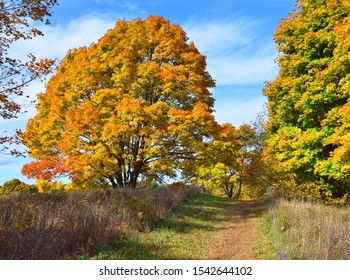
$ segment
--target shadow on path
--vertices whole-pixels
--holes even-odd
[[[223,232],[218,243],[213,246],[208,258],[208,259],[233,260],[231,259],[239,260],[254,259],[253,253],[255,241],[258,237],[257,235],[260,219],[268,210],[267,206],[269,202],[268,199],[261,199],[257,200],[239,200],[234,203],[231,209],[231,221],[228,226]]]

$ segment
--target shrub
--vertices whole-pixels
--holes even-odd
[[[30,193],[37,192],[37,188],[36,190],[35,186],[29,185],[22,182],[18,179],[13,179],[4,183],[0,190],[2,194],[8,194],[13,192],[26,193]]]
[[[165,188],[145,189],[104,190],[59,192],[32,194],[23,194],[15,193],[0,197],[0,259],[70,259],[79,254],[91,252],[96,248],[122,236],[125,230],[143,230],[149,227],[156,226],[166,218],[180,205],[187,199],[198,193],[197,189],[189,187],[188,188],[174,189]]]
[[[47,181],[38,179],[37,181],[36,179],[36,184],[35,184],[37,188],[39,193],[51,193],[57,191],[63,191],[64,189],[64,188],[61,182],[59,182]]]

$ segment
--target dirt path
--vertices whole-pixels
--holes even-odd
[[[223,233],[218,243],[213,246],[213,248],[209,254],[208,259],[215,260],[228,260],[232,259],[239,260],[243,260],[254,259],[253,252],[254,254],[254,246],[258,237],[258,227],[261,217],[263,211],[262,202],[255,200],[247,200],[245,201],[237,201],[232,208],[232,218],[226,229],[224,229]]]

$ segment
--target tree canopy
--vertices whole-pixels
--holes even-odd
[[[22,138],[29,151],[30,156],[37,160],[24,166],[22,172],[29,177],[49,180],[60,176],[69,175],[74,185],[82,186],[86,183],[104,184],[108,183],[114,187],[136,187],[137,181],[141,175],[151,180],[158,180],[165,176],[176,176],[177,170],[181,170],[187,161],[193,159],[198,148],[211,134],[212,129],[216,126],[212,112],[214,100],[208,89],[216,84],[206,70],[206,59],[188,39],[184,31],[178,26],[161,17],[151,16],[145,20],[138,19],[131,21],[121,20],[97,42],[88,47],[70,50],[60,64],[55,75],[50,79],[45,93],[38,95],[37,115],[30,120]]]
[[[211,190],[216,194],[225,195],[231,198],[238,198],[243,194],[250,197],[259,197],[266,193],[267,189],[271,187],[273,181],[272,172],[267,164],[263,160],[263,152],[268,135],[265,129],[266,122],[260,113],[255,122],[248,124],[243,124],[236,129],[232,124],[226,123],[221,125],[217,125],[211,139],[202,145],[197,154],[196,159],[187,170],[191,176],[192,182],[200,186]]]
[[[296,184],[324,198],[329,196],[340,197],[349,192],[350,174],[350,138],[349,121],[350,105],[349,101],[350,77],[350,41],[349,37],[350,23],[350,1],[328,0],[304,0],[297,2],[296,10],[290,13],[289,17],[281,22],[275,33],[275,41],[278,45],[279,56],[278,61],[280,69],[278,77],[272,82],[267,83],[264,92],[268,98],[269,116],[269,129],[271,136],[268,144],[267,155],[276,162],[276,169],[290,173],[295,180]]]
[[[231,124],[227,123],[216,127],[217,129],[213,135],[211,141],[202,146],[197,155],[197,162],[194,164],[193,177],[194,182],[202,186],[220,194],[222,193],[231,198],[233,196],[237,198],[240,196],[242,184],[243,158],[241,155],[241,145],[238,132]]]

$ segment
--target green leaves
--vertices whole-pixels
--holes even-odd
[[[271,135],[267,149],[267,155],[276,160],[280,170],[295,174],[297,183],[317,182],[327,185],[333,185],[333,195],[340,196],[350,191],[348,184],[350,177],[348,171],[348,160],[347,156],[349,149],[345,139],[348,134],[348,115],[349,99],[348,83],[349,63],[348,54],[349,38],[348,33],[350,29],[349,20],[350,5],[349,1],[321,0],[314,1],[306,0],[297,2],[299,9],[291,14],[286,20],[282,21],[275,33],[275,40],[278,44],[280,73],[276,80],[267,84],[264,91],[269,101],[269,128]]]

